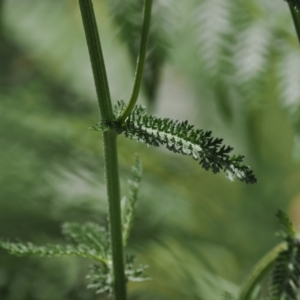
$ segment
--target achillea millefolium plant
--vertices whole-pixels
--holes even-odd
[[[132,177],[129,181],[129,195],[125,197],[121,201],[118,169],[117,150],[117,136],[123,134],[127,137],[150,146],[164,146],[174,153],[191,156],[202,167],[215,173],[223,171],[230,180],[236,178],[248,184],[256,183],[256,178],[252,170],[244,162],[244,155],[232,155],[233,147],[223,144],[223,139],[213,136],[212,132],[196,128],[187,121],[179,121],[147,114],[144,107],[136,104],[138,97],[143,77],[151,19],[152,0],[144,0],[144,18],[135,76],[131,97],[127,103],[120,101],[113,108],[102,50],[91,0],[78,0],[93,72],[100,113],[100,122],[90,128],[102,132],[104,147],[104,157],[107,193],[109,208],[108,229],[93,223],[80,224],[72,223],[63,224],[62,231],[68,242],[64,245],[48,245],[40,246],[29,243],[14,243],[7,241],[1,241],[1,247],[18,256],[31,255],[44,257],[67,256],[77,256],[92,259],[95,263],[91,266],[88,277],[90,281],[89,288],[93,288],[97,293],[109,296],[114,295],[116,300],[127,300],[126,285],[128,281],[141,281],[149,279],[144,273],[145,266],[134,266],[134,256],[124,255],[124,249],[127,245],[133,223],[135,206],[138,199],[138,192],[142,174],[142,165],[138,158],[132,170]],[[299,242],[286,215],[281,212],[277,215],[284,227],[283,237],[285,241],[267,255],[255,268],[243,285],[238,300],[251,300],[253,291],[268,270],[273,267],[270,288],[269,292],[271,299],[297,299],[299,290],[300,260]],[[298,0],[287,1],[290,6],[297,33],[300,27],[298,12],[300,5]],[[149,99],[153,97],[156,81],[150,80],[146,82]],[[226,300],[235,298],[226,292]],[[156,70],[154,77],[158,76],[159,70]]]

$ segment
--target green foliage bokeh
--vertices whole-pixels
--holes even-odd
[[[278,208],[290,209],[296,223],[300,173],[298,163],[299,157],[300,51],[287,6],[283,1],[271,2],[252,0],[228,0],[174,1],[156,1],[153,14],[152,54],[146,74],[148,78],[140,101],[161,116],[185,120],[224,138],[226,144],[233,145],[237,154],[246,153],[246,161],[254,170],[259,182],[254,186],[247,186],[238,182],[230,183],[224,176],[210,174],[188,159],[159,149],[151,149],[120,137],[119,161],[124,194],[130,168],[134,161],[134,152],[139,153],[144,169],[140,198],[134,223],[129,252],[135,252],[140,261],[150,266],[147,273],[154,279],[145,283],[129,285],[130,299],[218,299],[224,290],[234,294],[245,273],[258,258],[278,241],[273,234],[277,227],[275,213]],[[35,243],[58,242],[62,239],[60,227],[63,222],[79,222],[92,221],[106,226],[106,198],[100,135],[86,128],[98,122],[98,111],[90,66],[78,6],[75,0],[66,1],[0,0],[0,235],[6,238],[35,241]],[[34,300],[101,299],[86,289],[85,271],[88,263],[72,258],[48,260],[13,258],[0,250],[0,298],[4,300]],[[135,45],[139,43],[138,35],[131,32],[140,30],[139,7],[135,7],[134,1],[95,1],[95,5],[114,103],[128,98],[133,78]],[[157,87],[155,91],[149,92],[152,83]]]

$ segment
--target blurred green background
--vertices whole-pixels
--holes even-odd
[[[219,299],[224,290],[235,294],[245,275],[256,261],[279,240],[273,233],[279,228],[274,214],[278,208],[286,209],[300,229],[300,50],[287,5],[284,1],[238,0],[155,0],[153,11],[153,21],[143,90],[139,101],[147,106],[148,110],[163,116],[183,120],[187,119],[198,127],[213,131],[214,136],[224,137],[225,143],[234,146],[236,153],[245,153],[247,162],[254,170],[259,182],[253,186],[228,181],[223,174],[214,175],[203,170],[190,158],[171,154],[163,149],[153,149],[119,137],[119,154],[122,191],[126,194],[126,182],[136,151],[140,156],[145,169],[136,216],[128,253],[136,253],[139,262],[149,265],[148,273],[153,279],[144,283],[129,285],[130,299],[148,300],[183,299]],[[106,223],[106,195],[104,182],[101,135],[87,129],[98,122],[98,110],[90,65],[77,0],[0,0],[0,236],[7,238],[42,243],[62,241],[60,226],[66,221]],[[54,300],[104,299],[85,288],[87,282],[85,275],[90,262],[74,258],[58,259],[18,258],[10,256],[0,249],[0,300]],[[141,21],[142,0],[94,0],[113,100],[128,99],[132,85]]]

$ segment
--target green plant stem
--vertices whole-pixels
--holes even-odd
[[[295,8],[290,4],[289,5],[289,6],[291,13],[294,23],[298,39],[298,40],[300,44],[300,16],[299,12],[297,12]]]
[[[116,300],[126,300],[126,283],[124,269],[124,260],[122,240],[121,212],[120,203],[120,189],[118,169],[117,148],[116,142],[117,138],[117,134],[113,129],[109,129],[103,132],[104,153],[105,163],[105,170],[109,210],[109,219],[111,239],[112,249],[112,260],[114,276],[114,291]],[[110,95],[105,66],[93,7],[91,0],[79,0],[79,4],[81,12],[90,57],[94,78],[102,122],[109,124],[114,120]]]
[[[103,55],[98,31],[92,1],[90,0],[79,0],[79,4],[84,27],[87,42],[91,63],[94,79],[98,101],[102,122],[110,121],[113,120],[113,114],[111,101],[110,94]]]
[[[285,242],[281,243],[275,247],[262,258],[254,267],[243,283],[241,289],[238,299],[239,300],[250,300],[251,298],[252,293],[255,287],[262,279],[267,273],[270,270],[279,254],[281,252],[287,248],[287,244],[288,243]]]
[[[3,0],[0,0],[0,37],[1,39],[4,34],[3,25],[4,25],[3,22],[4,24],[3,20],[4,14],[3,10],[4,2]]]
[[[152,4],[153,0],[145,0],[144,5],[144,19],[142,31],[141,42],[137,63],[133,88],[129,102],[124,110],[118,120],[122,124],[131,113],[137,101],[138,97],[143,76],[143,72],[146,58],[147,51],[147,47],[149,35],[151,20],[151,16]]]
[[[121,214],[119,179],[118,169],[117,146],[116,144],[117,140],[117,133],[111,130],[103,132],[104,149],[105,157],[106,180],[109,203],[109,218],[111,238],[113,263],[115,286],[115,300],[126,300],[126,284],[124,268],[123,244]]]

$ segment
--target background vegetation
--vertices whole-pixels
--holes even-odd
[[[245,274],[258,258],[278,241],[273,233],[278,229],[275,213],[279,207],[289,211],[295,224],[299,226],[300,194],[299,183],[300,137],[299,133],[300,79],[300,56],[298,43],[287,5],[283,1],[239,0],[191,0],[185,1],[157,0],[154,7],[152,32],[147,70],[141,102],[154,112],[162,116],[188,120],[196,125],[224,138],[227,144],[234,145],[236,152],[245,154],[259,181],[255,186],[248,186],[239,182],[231,183],[222,175],[214,175],[203,170],[188,158],[170,154],[160,149],[150,149],[120,137],[120,159],[123,188],[134,160],[134,151],[139,153],[144,166],[144,174],[133,234],[130,243],[130,251],[137,254],[139,262],[149,264],[148,274],[154,279],[145,283],[130,285],[130,299],[219,299],[224,290],[235,293]],[[16,237],[40,243],[61,242],[60,224],[66,221],[92,221],[106,225],[106,205],[100,135],[86,128],[98,122],[97,105],[90,66],[77,1],[0,0],[0,235],[12,239]],[[89,263],[73,258],[44,260],[35,258],[14,258],[0,250],[0,298],[4,300],[101,299],[85,288],[86,282],[84,275]],[[128,99],[133,79],[134,63],[138,45],[141,20],[141,6],[135,0],[94,0],[114,100]]]

